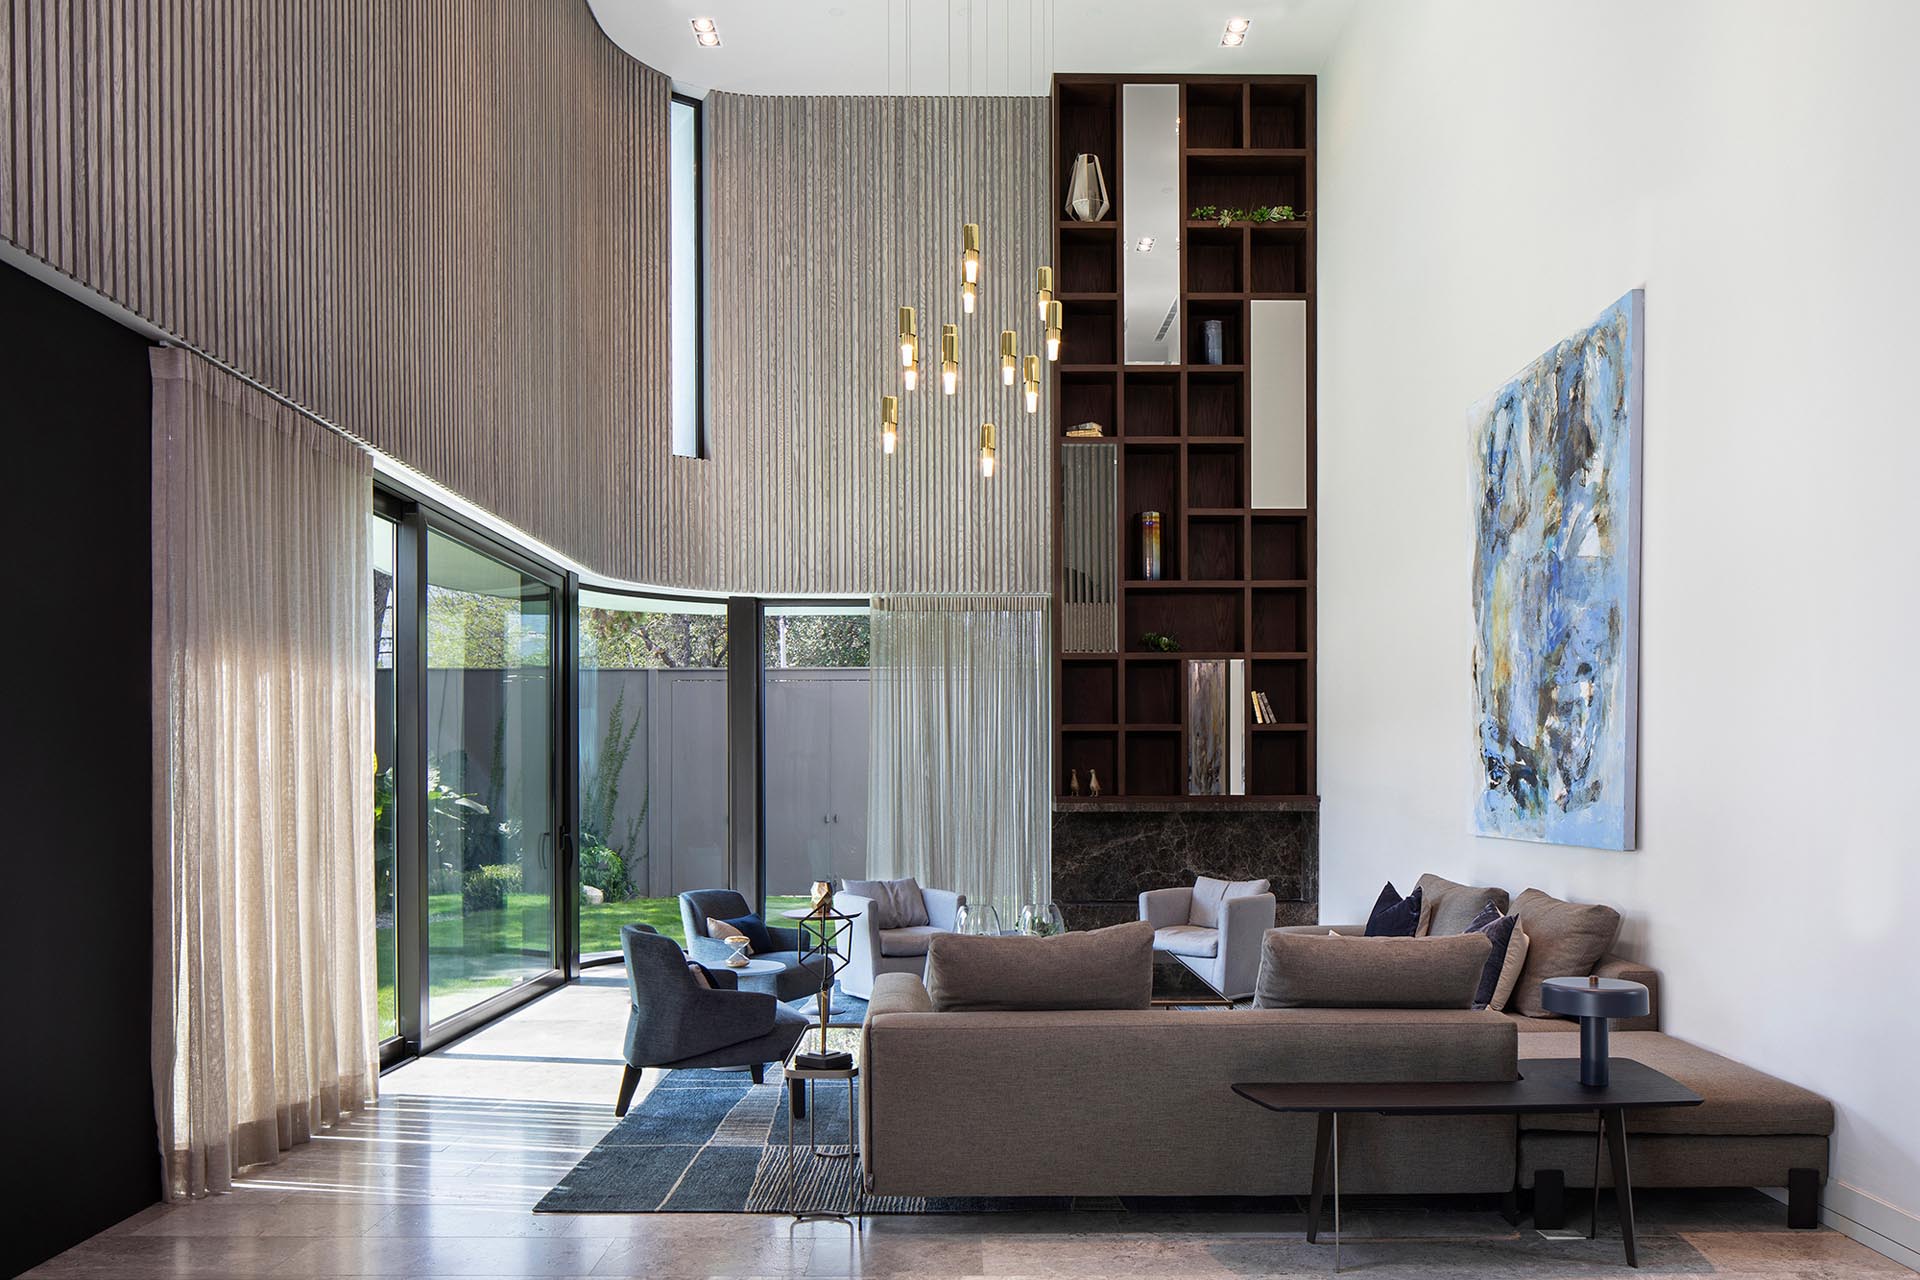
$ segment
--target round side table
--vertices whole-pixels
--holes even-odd
[[[1580,1082],[1587,1087],[1604,1088],[1609,1084],[1609,1019],[1645,1016],[1650,1010],[1650,993],[1644,984],[1619,979],[1562,977],[1546,979],[1541,986],[1541,1002],[1548,1011],[1580,1019]]]

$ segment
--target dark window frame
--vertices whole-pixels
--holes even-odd
[[[693,453],[680,454],[670,449],[674,456],[697,460],[709,460],[710,452],[707,425],[706,351],[707,339],[707,286],[705,153],[706,147],[704,104],[702,99],[676,92],[670,95],[670,127],[672,104],[691,108],[693,119],[693,154],[692,175],[694,210],[694,327],[693,331],[694,423]],[[676,292],[671,280],[672,253],[669,249],[670,289],[669,314],[671,324],[672,295]],[[677,379],[671,365],[673,353],[670,328],[670,388]],[[671,419],[672,406],[670,389],[669,409]],[[671,237],[671,215],[668,229]]]

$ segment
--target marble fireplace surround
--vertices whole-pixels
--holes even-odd
[[[1272,801],[1221,802],[1203,807],[1145,800],[1120,799],[1057,803],[1053,819],[1053,895],[1071,929],[1097,928],[1138,918],[1138,895],[1145,890],[1192,883],[1199,874],[1228,880],[1269,879],[1276,898],[1279,925],[1318,922],[1318,811],[1313,805],[1278,806]]]

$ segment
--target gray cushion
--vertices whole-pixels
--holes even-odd
[[[1527,933],[1529,944],[1524,967],[1508,1008],[1530,1017],[1552,1017],[1541,1002],[1541,983],[1552,977],[1586,977],[1610,948],[1622,921],[1619,913],[1604,905],[1567,903],[1530,887],[1515,902],[1514,911]]]
[[[1491,948],[1484,933],[1425,938],[1310,936],[1271,930],[1266,935],[1254,1002],[1256,1008],[1347,1008],[1470,1009]]]
[[[1529,941],[1523,925],[1516,919],[1493,995],[1487,1006],[1490,1011],[1501,1012],[1507,1008],[1524,967]]]
[[[1222,926],[1224,901],[1266,893],[1269,887],[1268,880],[1229,882],[1206,876],[1198,876],[1193,887],[1188,924],[1213,930]]]
[[[1164,927],[1155,931],[1153,944],[1154,950],[1195,957],[1215,957],[1218,951],[1219,935],[1217,930],[1189,924]]]
[[[887,957],[903,957],[924,956],[927,952],[932,938],[943,931],[929,925],[880,930],[880,955]]]
[[[1149,923],[1138,921],[1087,932],[1070,932],[1046,938],[977,936],[943,933],[933,939],[928,952],[926,986],[935,1011],[1145,1009],[1151,1004],[1153,928]]]
[[[1416,929],[1416,936],[1463,934],[1486,906],[1493,905],[1500,914],[1508,914],[1509,900],[1506,891],[1495,887],[1463,885],[1433,874],[1420,876],[1417,887],[1422,893],[1421,919]]]
[[[922,892],[914,877],[894,880],[846,880],[842,887],[844,892],[873,900],[877,918],[876,925],[883,930],[923,926],[931,924]]]

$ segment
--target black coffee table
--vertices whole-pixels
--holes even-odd
[[[1627,1263],[1637,1268],[1630,1174],[1626,1147],[1625,1112],[1635,1109],[1700,1105],[1702,1097],[1665,1074],[1632,1060],[1613,1059],[1610,1083],[1602,1088],[1580,1084],[1577,1060],[1522,1060],[1523,1078],[1509,1082],[1395,1083],[1235,1083],[1234,1093],[1275,1112],[1316,1114],[1318,1120],[1306,1239],[1315,1242],[1331,1163],[1335,1221],[1335,1271],[1339,1269],[1338,1115],[1363,1114],[1426,1116],[1595,1112],[1597,1119],[1592,1237],[1597,1221],[1599,1190],[1599,1143],[1603,1134],[1612,1167]]]

